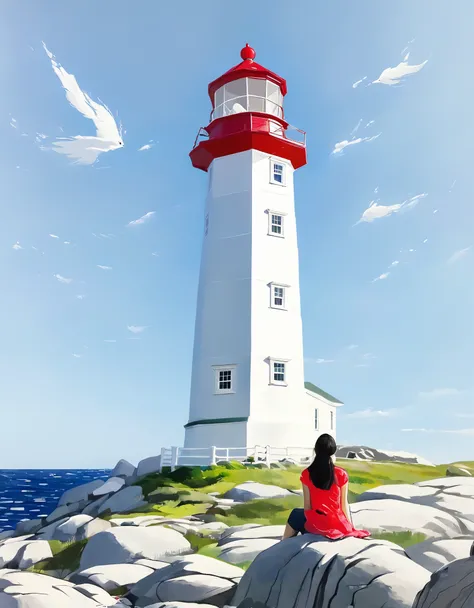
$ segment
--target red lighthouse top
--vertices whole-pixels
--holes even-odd
[[[213,159],[253,149],[289,161],[296,169],[306,164],[305,132],[290,126],[284,117],[283,106],[283,97],[288,93],[285,79],[255,62],[256,51],[247,44],[241,51],[242,62],[232,68],[210,83],[208,89],[213,108],[209,125],[200,129],[190,156],[193,166],[207,171]]]
[[[233,67],[221,76],[210,83],[208,89],[212,104],[215,105],[215,94],[217,90],[227,83],[246,77],[260,79],[265,79],[275,83],[279,86],[283,96],[287,95],[287,89],[286,80],[282,78],[278,75],[262,66],[254,61],[257,52],[247,44],[241,51],[240,55],[243,60],[242,62]]]

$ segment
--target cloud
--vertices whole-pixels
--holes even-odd
[[[66,93],[66,97],[72,107],[94,123],[96,130],[96,136],[76,136],[68,138],[61,138],[53,142],[53,150],[74,160],[74,164],[91,165],[96,162],[100,154],[123,147],[121,127],[118,127],[112,113],[106,106],[93,101],[88,94],[84,93],[79,86],[74,75],[69,73],[56,61],[54,56],[47,48],[43,41],[43,47],[51,62],[53,69]]]
[[[367,79],[367,76],[366,76],[361,79],[357,81],[352,84],[352,88],[356,88],[361,84]]]
[[[155,144],[146,144],[142,146],[137,150],[139,151],[143,151],[150,150],[153,146]]]
[[[455,397],[464,394],[464,391],[454,388],[437,388],[429,391],[420,391],[418,394],[419,397],[423,399],[436,399],[448,397]]]
[[[462,259],[468,254],[472,247],[472,245],[460,250],[459,250],[452,254],[448,260],[447,259],[447,264],[451,264],[456,262]]]
[[[84,299],[86,296],[82,294],[78,294],[80,295],[76,295],[75,297],[80,300]]]
[[[109,343],[115,343],[118,341],[114,339],[105,339],[104,342]]]
[[[114,269],[110,266],[101,265],[97,265],[97,267],[103,270],[111,270]]]
[[[377,135],[369,137],[360,137],[356,139],[352,139],[351,141],[346,140],[336,143],[334,148],[331,154],[341,154],[345,148],[349,146],[354,145],[365,142],[369,142],[374,140],[378,138],[382,133],[377,134]]]
[[[376,357],[373,353],[367,352],[369,353],[365,353],[363,356],[364,359],[377,359],[377,355]]]
[[[18,240],[12,247],[15,250],[20,250],[24,248],[20,245],[19,241]]]
[[[12,117],[10,121],[10,125],[11,127],[16,129],[18,128],[16,122],[17,124],[17,120],[16,119]]]
[[[66,278],[60,275],[60,274],[57,274],[53,275],[60,283],[69,284],[73,281],[72,280],[71,278]]]
[[[82,356],[82,355],[74,353],[73,354],[72,356],[76,358],[81,358]]]
[[[358,122],[357,124],[354,128],[351,133],[351,137],[357,132],[360,126],[363,121],[362,117]]]
[[[304,360],[308,361],[307,362],[319,364],[333,363],[336,361],[334,360],[330,360],[322,358],[312,359],[314,358],[308,358]]]
[[[363,222],[370,223],[377,219],[387,217],[404,209],[410,209],[417,205],[421,199],[427,196],[427,193],[421,193],[406,200],[401,203],[390,205],[380,205],[375,201],[371,201],[368,208],[363,213],[356,225]]]
[[[372,280],[372,282],[376,282],[380,280],[384,280],[387,279],[390,274],[390,272],[386,272],[384,273],[383,273],[376,278]]]
[[[474,428],[454,429],[440,429],[418,428],[407,428],[405,429],[401,429],[401,432],[426,433],[452,434],[470,436],[474,436]]]
[[[399,261],[397,260],[396,260],[392,262],[390,266],[390,267],[394,267],[398,265],[399,265]]]
[[[400,83],[405,76],[412,75],[420,71],[426,64],[427,60],[420,64],[412,66],[408,65],[408,55],[406,55],[403,61],[395,67],[391,67],[384,69],[378,79],[374,80],[371,84],[382,84],[392,86]]]
[[[349,418],[362,418],[364,419],[371,418],[388,417],[394,415],[397,411],[396,409],[386,410],[373,410],[371,407],[366,409],[353,412],[346,415]]]
[[[54,234],[49,234],[50,237],[54,239],[59,239],[59,236],[58,236]]]
[[[155,213],[155,211],[151,211],[146,213],[146,214],[135,220],[131,221],[126,225],[128,226],[132,226],[139,225],[143,224],[152,218],[152,217]]]
[[[155,257],[159,257],[159,253],[157,252],[152,252],[151,255]]]
[[[356,364],[355,367],[358,368],[363,368],[370,367],[370,364],[368,363],[362,363],[360,364]]]
[[[474,418],[474,413],[455,413],[456,417],[463,418]]]
[[[127,329],[131,332],[135,334],[141,333],[148,327],[146,326],[140,326],[130,325],[132,326],[127,326]]]
[[[348,351],[349,350],[353,350],[358,348],[359,346],[356,344],[351,344],[346,347]]]

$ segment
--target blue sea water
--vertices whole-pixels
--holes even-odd
[[[91,481],[95,479],[107,479],[110,473],[108,469],[86,470],[25,470],[17,469],[11,470],[0,469],[0,532],[14,529],[19,521],[33,519],[48,515],[56,508],[58,500],[65,491],[71,488]]]

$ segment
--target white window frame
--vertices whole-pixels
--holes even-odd
[[[268,218],[268,235],[279,238],[285,238],[285,217],[287,213],[281,211],[277,211],[269,209],[267,210]],[[273,216],[277,216],[281,217],[282,222],[281,223],[281,233],[277,233],[272,231],[273,224],[272,219]]]
[[[219,395],[231,394],[235,394],[236,390],[236,379],[237,375],[236,370],[236,365],[220,365],[216,366],[213,366],[214,376],[214,394]],[[231,373],[231,385],[230,389],[221,389],[219,385],[220,383],[220,373],[228,371]]]
[[[279,358],[275,358],[269,357],[270,371],[270,384],[278,386],[288,386],[288,364],[290,360],[286,359]],[[274,368],[275,364],[284,364],[284,377],[283,381],[275,380],[274,377]]]
[[[283,283],[272,282],[269,284],[270,290],[270,307],[276,309],[283,310],[287,310],[287,290],[290,286]],[[281,306],[275,303],[275,288],[283,289],[283,302]]]
[[[285,162],[271,158],[270,159],[270,183],[276,185],[286,187],[288,166]],[[274,179],[275,171],[275,165],[278,165],[282,167],[282,182],[278,181]]]
[[[314,413],[314,420],[315,430],[319,430],[319,408],[315,408]]]

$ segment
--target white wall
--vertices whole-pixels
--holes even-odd
[[[197,425],[186,429],[186,448],[213,447],[247,447],[246,432],[246,422],[239,423],[217,424]]]

